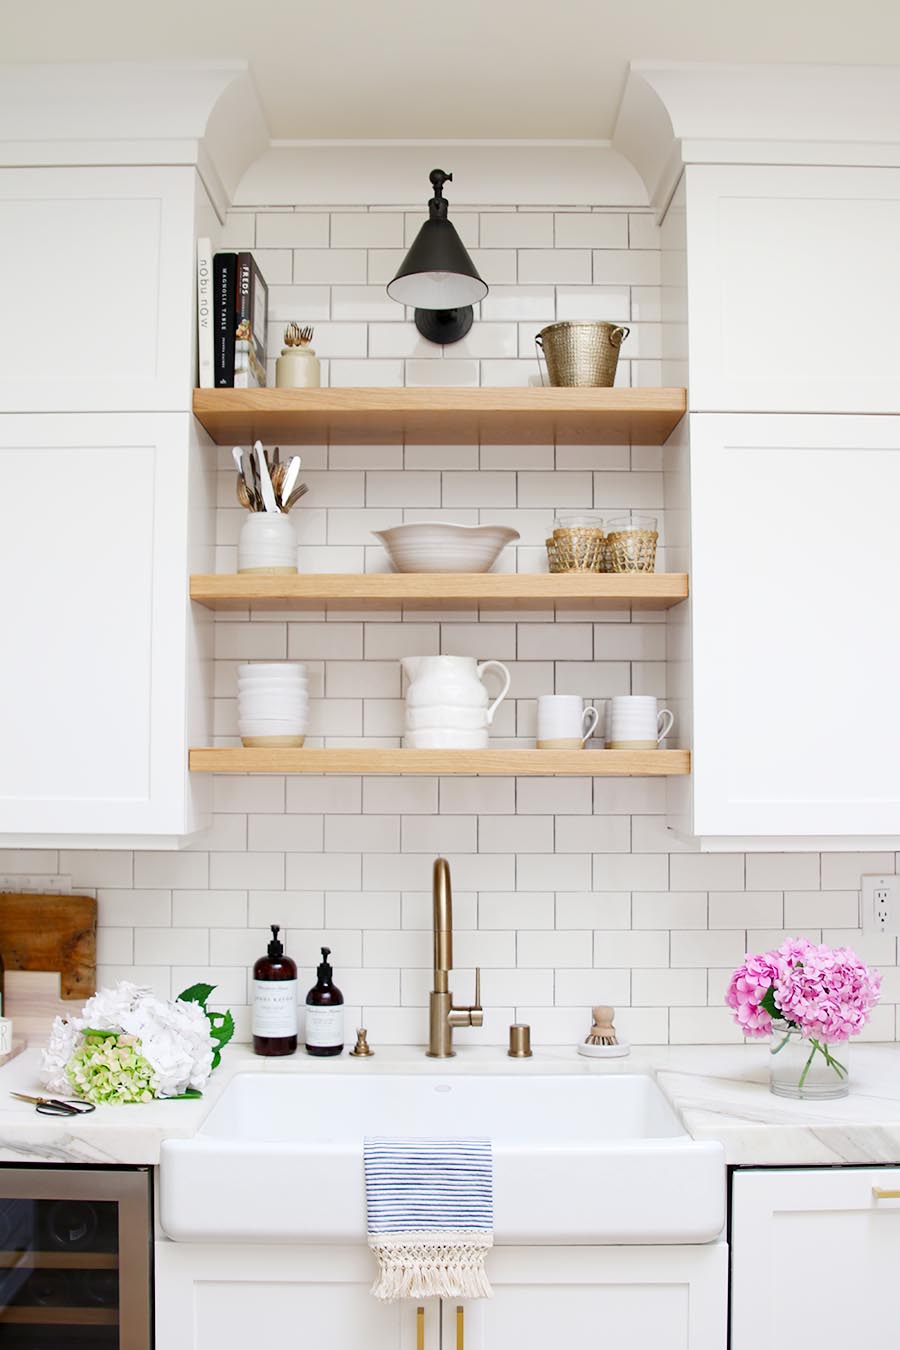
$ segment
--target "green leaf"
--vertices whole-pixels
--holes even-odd
[[[198,1090],[189,1088],[182,1093],[165,1099],[168,1100],[193,1099],[201,1098],[203,1094]]]
[[[221,1061],[221,1049],[234,1037],[235,1025],[231,1011],[223,1013],[217,1012],[207,1012],[207,1016],[210,1022],[210,1028],[214,1046],[212,1069],[217,1068]]]
[[[775,1020],[784,1020],[781,1011],[775,1002],[775,990],[774,986],[770,986],[760,1003],[761,1008],[771,1016]]]
[[[198,983],[185,990],[177,996],[177,1001],[183,1001],[189,1003],[198,1003],[205,1008],[206,1003],[216,987],[212,985],[204,983]]]
[[[196,1003],[201,1006],[210,1024],[210,1033],[213,1044],[212,1070],[217,1068],[221,1061],[221,1049],[232,1039],[235,1029],[234,1020],[230,1011],[220,1012],[207,1010],[206,1004],[217,986],[202,983],[198,983],[183,991],[178,997],[178,1001]]]
[[[81,1033],[85,1036],[91,1036],[101,1038],[117,1037],[123,1033],[121,1028],[113,1030],[105,1029],[99,1029],[87,1028]]]

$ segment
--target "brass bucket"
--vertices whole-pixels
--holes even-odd
[[[603,321],[564,321],[554,323],[542,329],[535,337],[539,358],[542,351],[546,362],[549,384],[556,387],[573,387],[578,386],[611,387],[614,383],[620,347],[631,331],[626,327]]]

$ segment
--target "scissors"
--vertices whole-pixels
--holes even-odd
[[[19,1100],[35,1105],[37,1113],[52,1116],[72,1117],[90,1113],[95,1110],[94,1104],[85,1101],[50,1098],[29,1095],[17,1092],[10,1092],[11,1096]]]

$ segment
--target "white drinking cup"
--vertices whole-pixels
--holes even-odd
[[[592,706],[585,708],[583,699],[576,695],[546,695],[538,697],[537,720],[537,749],[581,749],[593,734],[599,720],[598,710]]]
[[[670,732],[674,724],[674,715],[668,708],[658,709],[658,700],[653,696],[630,695],[613,697],[609,702],[607,716],[607,749],[643,750],[657,749],[660,743]]]

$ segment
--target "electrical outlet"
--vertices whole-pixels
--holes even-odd
[[[894,876],[864,875],[861,879],[863,918],[863,931],[881,934],[900,934],[900,877]]]

